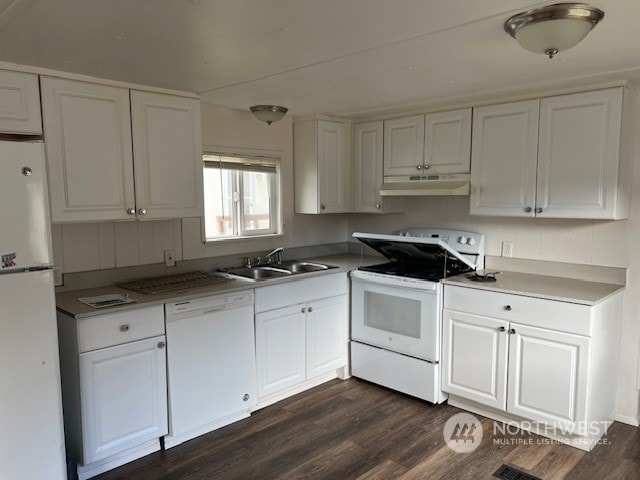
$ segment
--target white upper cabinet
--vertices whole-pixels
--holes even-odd
[[[466,109],[429,114],[425,115],[425,138],[423,170],[425,174],[442,174],[465,173],[470,172],[471,148],[471,127],[472,111],[470,107]]]
[[[135,207],[129,95],[129,90],[56,78],[42,77],[42,93],[46,148],[50,188],[51,214],[52,222],[72,222],[134,219]]]
[[[424,158],[424,135],[425,115],[414,116],[388,120],[384,122],[384,176],[405,175],[413,175],[422,173]]]
[[[626,150],[627,144],[624,128],[631,130],[631,122],[625,128],[622,113],[630,117],[630,95],[623,113],[623,87],[478,108],[474,110],[471,188],[471,214],[483,215],[528,216],[559,218],[619,219],[628,217],[630,170],[632,154]]]
[[[295,188],[295,213],[313,214],[318,213],[339,213],[347,211],[346,203],[348,182],[347,177],[348,158],[350,150],[350,131],[343,122],[316,119],[303,121],[294,123],[294,166]]]
[[[41,86],[42,92],[45,138],[49,177],[52,222],[78,222],[195,217],[202,215],[202,164],[199,102],[195,99],[141,92],[131,92],[127,89],[56,78],[43,77]]]
[[[606,218],[619,218],[627,215],[618,213],[618,199],[617,190],[619,171],[623,89],[612,89],[546,98],[541,99],[536,207],[539,211],[537,215],[543,217]]]
[[[380,192],[383,181],[383,138],[384,130],[382,121],[355,124],[354,128],[354,182],[355,186],[354,199],[354,212],[378,213],[399,212],[403,211],[404,202],[402,198],[392,197],[381,197]]]
[[[194,217],[203,216],[203,174],[200,105],[199,100],[160,94],[137,91],[131,91],[131,110],[133,130],[133,148],[135,163],[136,204],[138,216],[148,219]]]
[[[0,71],[0,132],[12,134],[29,134],[38,135],[42,134],[42,125],[40,109],[40,99],[38,87],[38,76],[34,74],[6,71]]]
[[[534,216],[538,130],[539,100],[526,101],[478,108],[474,109],[473,128],[470,204],[470,214],[483,215]]]

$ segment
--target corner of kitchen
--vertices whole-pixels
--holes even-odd
[[[390,33],[349,37],[358,50],[345,55],[331,43],[310,50],[309,64],[294,63],[305,37],[281,25],[277,36],[298,38],[287,47],[269,33],[247,33],[238,21],[230,22],[252,39],[288,51],[256,62],[256,53],[234,45],[253,61],[241,68],[222,55],[227,70],[215,72],[177,41],[165,51],[180,68],[160,74],[131,49],[141,69],[113,61],[113,68],[42,46],[51,56],[46,62],[27,41],[14,56],[0,47],[0,399],[0,480],[262,478],[463,478],[461,472],[477,478],[636,478],[640,473],[637,450],[640,439],[640,260],[636,244],[640,234],[640,69],[596,70],[576,45],[575,67],[563,52],[580,42],[539,45],[523,33],[528,24],[564,18],[590,30],[603,19],[603,10],[583,4],[558,4],[518,13],[492,2],[456,26],[425,33],[423,25],[393,27],[394,9],[387,5]],[[491,73],[500,69],[481,42],[464,42],[490,59],[476,87],[462,75],[453,80],[415,59],[435,39],[450,44],[450,31],[492,30],[499,18],[505,58],[533,76],[530,84],[509,73],[502,82]],[[51,1],[0,7],[0,39],[22,25],[61,25]],[[178,22],[185,10],[211,20],[224,13],[203,1],[156,8]],[[108,35],[115,43],[96,49],[96,58],[109,59],[131,38],[132,32]],[[397,85],[388,91],[375,72],[391,61],[387,48],[402,62],[389,70]],[[315,32],[318,17],[338,19],[309,5],[303,24]],[[619,4],[602,0],[613,21],[623,22]],[[104,7],[84,5],[77,12],[87,20]],[[459,62],[435,58],[446,72],[457,72]],[[359,80],[346,88],[338,79],[342,70]],[[333,64],[334,77],[312,73]],[[358,13],[379,26],[379,14]],[[60,43],[78,39],[67,31]],[[134,20],[145,9],[130,7]],[[605,22],[600,29],[617,39]],[[203,29],[189,16],[192,30]]]

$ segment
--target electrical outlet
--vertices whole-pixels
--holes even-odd
[[[168,250],[164,250],[164,255],[165,265],[168,267],[175,267],[176,265],[174,254],[174,250],[170,249]]]
[[[52,271],[53,269],[54,286],[63,286],[64,284],[63,275],[62,270],[60,266],[54,265]]]
[[[509,241],[503,241],[502,243],[502,247],[501,256],[504,257],[512,257],[513,255],[513,242]]]

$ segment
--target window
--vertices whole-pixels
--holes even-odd
[[[205,153],[203,157],[204,169],[205,235],[208,240],[279,233],[278,213],[278,159],[266,157],[234,157]]]

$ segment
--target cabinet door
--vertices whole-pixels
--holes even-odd
[[[424,161],[424,131],[425,119],[424,115],[415,116],[389,120],[384,122],[384,176],[397,175],[414,175],[422,173],[422,169]]]
[[[42,133],[42,125],[40,109],[40,98],[38,88],[38,76],[34,74],[6,71],[0,71],[0,132],[14,134],[31,134],[38,135]]]
[[[255,316],[256,322],[256,356],[258,383],[258,397],[262,397],[305,381],[305,330],[304,305],[300,304],[258,314]]]
[[[506,406],[506,393],[508,346],[508,323],[504,321],[445,309],[443,316],[444,325],[443,336],[443,374],[442,387],[443,391],[495,408],[504,410]]]
[[[133,147],[135,167],[136,202],[138,218],[142,220],[149,219],[190,217],[203,216],[203,169],[200,118],[200,105],[199,100],[145,92],[131,91],[131,110],[133,129]]]
[[[622,110],[622,87],[606,90],[543,98],[540,105],[540,130],[536,205],[538,209],[537,216],[564,218],[594,218],[611,219],[616,218],[616,192],[618,180]]]
[[[382,198],[379,194],[383,179],[383,121],[356,124],[354,128],[355,143],[354,147],[355,205],[355,212],[379,212],[382,208]]]
[[[42,77],[42,96],[52,222],[63,222],[103,221],[133,219],[126,211],[135,208],[131,138],[129,90],[55,78]]]
[[[314,302],[307,304],[306,325],[306,378],[309,379],[335,370],[346,365],[347,358],[348,314],[347,303],[347,295],[338,296]]]
[[[470,213],[475,215],[534,216],[538,133],[539,100],[526,101],[478,108],[474,108],[471,175]]]
[[[344,176],[345,166],[344,144],[345,140],[345,124],[337,122],[318,120],[317,125],[317,144],[318,152],[317,163],[318,167],[319,209],[320,213],[339,213],[345,211],[345,180]]]
[[[469,108],[460,110],[430,114],[425,115],[425,154],[424,163],[425,173],[432,174],[470,173],[471,149],[471,124],[472,112]]]
[[[512,323],[509,350],[509,367],[507,411],[537,422],[547,422],[549,427],[557,427],[570,429],[576,426],[585,427],[584,423],[578,426],[576,422],[586,422],[587,379],[589,355],[589,339],[585,337],[526,326]]]
[[[166,363],[164,343],[165,339],[164,335],[148,339],[80,354],[80,380],[83,434],[83,461],[85,465],[107,457],[168,434],[167,403]]]

